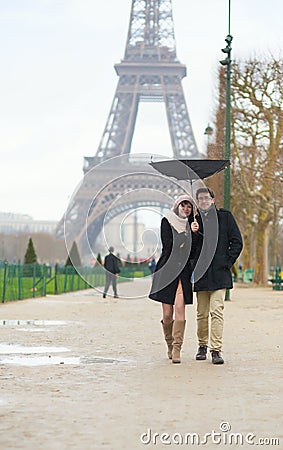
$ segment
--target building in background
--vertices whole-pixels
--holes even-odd
[[[0,212],[0,234],[9,234],[32,233],[41,233],[54,234],[56,227],[58,223],[54,221],[42,220],[34,220],[31,216],[24,214],[19,214],[7,212]]]
[[[27,246],[29,238],[32,238],[39,263],[44,263],[53,264],[57,263],[64,264],[67,257],[67,252],[64,239],[56,239],[54,232],[58,222],[45,220],[34,220],[31,216],[24,214],[20,214],[0,212],[0,261],[7,261],[11,263],[23,262],[24,256]]]

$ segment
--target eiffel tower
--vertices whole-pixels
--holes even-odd
[[[172,207],[172,192],[176,196],[181,187],[174,182],[157,175],[151,167],[143,161],[131,157],[130,150],[140,101],[165,103],[173,156],[177,159],[196,159],[204,157],[198,150],[192,129],[181,81],[186,75],[186,66],[177,60],[171,0],[132,0],[129,26],[124,57],[122,61],[114,66],[119,79],[111,108],[101,140],[95,156],[84,158],[84,179],[74,195],[64,216],[59,223],[57,230],[57,237],[65,237],[70,242],[75,239],[82,250],[87,251],[86,246],[92,246],[102,229],[103,225],[123,211],[144,206]],[[160,195],[161,192],[168,195]]]

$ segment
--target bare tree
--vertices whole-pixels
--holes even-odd
[[[282,240],[281,228],[283,209],[283,113],[283,61],[271,55],[267,57],[255,58],[245,61],[233,62],[231,96],[231,208],[236,217],[241,229],[244,239],[244,250],[241,257],[244,268],[255,268],[255,283],[266,283],[268,271],[268,255],[270,264],[274,266],[280,263],[281,259],[280,244]],[[215,116],[215,141],[208,146],[208,158],[223,158],[223,151],[225,136],[225,116],[226,102],[224,94],[226,87],[226,72],[222,67],[219,71],[219,89],[218,106]],[[216,191],[217,197],[221,199],[221,188],[223,191],[223,181],[219,177],[210,184]]]
[[[254,262],[255,274],[254,279],[256,283],[266,283],[268,270],[268,243],[271,227],[276,225],[278,208],[282,205],[282,193],[283,171],[282,167],[283,131],[283,60],[272,57],[259,60],[254,58],[244,62],[235,62],[233,66],[232,89],[232,155],[233,163],[231,192],[237,201],[237,205],[243,207],[240,215],[242,226],[245,230],[245,260],[251,263]],[[252,252],[256,256],[252,262]]]

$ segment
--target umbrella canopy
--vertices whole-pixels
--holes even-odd
[[[155,169],[166,176],[173,177],[179,180],[188,180],[192,183],[193,180],[202,179],[207,178],[221,171],[230,165],[230,160],[210,160],[206,159],[194,160],[182,160],[171,159],[173,160],[168,160],[153,162],[148,163]]]

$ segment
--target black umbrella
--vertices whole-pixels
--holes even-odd
[[[193,180],[202,179],[207,178],[221,171],[230,165],[230,160],[210,160],[206,159],[194,160],[181,160],[171,159],[173,160],[168,160],[153,162],[148,163],[155,169],[166,176],[173,177],[179,180],[189,180],[192,185]]]
[[[187,160],[183,159],[179,160],[175,159],[167,160],[153,162],[152,160],[149,164],[156,170],[160,172],[160,173],[169,177],[173,177],[179,180],[186,180],[190,181],[192,191],[192,183],[197,180],[207,178],[221,171],[230,165],[230,160],[213,160],[203,159]],[[194,213],[195,216],[195,210]]]

